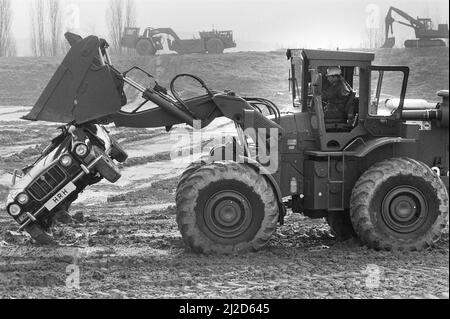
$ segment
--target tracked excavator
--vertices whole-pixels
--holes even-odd
[[[449,31],[448,24],[439,24],[437,29],[433,29],[432,24],[432,20],[429,18],[414,18],[400,9],[394,7],[390,7],[385,18],[385,42],[381,48],[393,48],[395,44],[395,37],[389,37],[389,31],[393,36],[393,26],[394,22],[414,29],[415,33],[416,39],[409,39],[404,42],[404,46],[407,48],[430,47],[444,47],[447,45],[444,39],[448,41],[449,35]],[[394,19],[393,13],[395,13],[400,17],[407,21],[405,22]]]

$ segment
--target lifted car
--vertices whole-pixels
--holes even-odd
[[[67,211],[70,205],[87,186],[97,183],[104,178],[112,183],[116,182],[121,176],[118,168],[114,161],[123,162],[127,159],[127,155],[116,141],[111,137],[103,126],[95,124],[90,124],[79,126],[69,124],[61,127],[62,131],[42,153],[35,163],[20,170],[15,171],[13,177],[13,186],[7,201],[7,211],[20,225],[19,230],[25,230],[38,242],[44,244],[51,244],[55,243],[50,233],[50,229],[58,212]]]

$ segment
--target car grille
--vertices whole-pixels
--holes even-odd
[[[37,200],[39,201],[43,199],[62,183],[65,179],[65,173],[61,168],[56,165],[54,165],[31,184],[28,188],[29,193]]]

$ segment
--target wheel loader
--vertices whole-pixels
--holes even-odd
[[[215,30],[199,32],[200,39],[181,39],[173,29],[169,28],[146,28],[141,36],[140,33],[140,28],[130,27],[126,27],[121,38],[121,46],[123,47],[135,49],[138,54],[142,56],[148,56],[155,55],[158,50],[163,50],[163,35],[171,36],[167,38],[168,49],[179,54],[199,53],[218,54],[222,54],[225,49],[237,47],[233,37],[233,31],[221,31]]]
[[[405,66],[381,66],[373,64],[375,54],[354,52],[289,49],[286,54],[290,64],[289,81],[294,105],[290,110],[281,112],[274,103],[264,98],[242,97],[232,91],[211,90],[202,79],[190,74],[178,74],[166,89],[155,80],[150,87],[144,87],[114,67],[108,54],[107,42],[95,36],[84,38],[68,33],[66,37],[71,45],[70,50],[26,119],[69,123],[65,126],[68,132],[89,131],[89,127],[113,123],[118,127],[150,128],[163,126],[169,131],[174,125],[185,124],[199,128],[207,127],[215,118],[226,117],[235,125],[237,134],[227,143],[214,147],[208,155],[189,165],[180,178],[176,191],[177,223],[186,245],[196,252],[230,254],[260,249],[267,243],[279,224],[283,224],[287,213],[299,213],[312,218],[325,218],[335,235],[343,239],[355,236],[365,245],[378,250],[421,250],[431,246],[438,240],[448,221],[449,141],[449,91],[438,91],[440,101],[433,103],[415,99],[406,99],[409,68]],[[30,192],[30,186],[43,176],[38,173],[11,196],[6,209],[19,223],[21,230],[31,227],[36,231],[45,227],[43,220],[50,218],[60,206],[49,205],[56,193],[59,205],[69,206],[74,197],[60,192],[66,182],[48,188],[48,195],[37,201]],[[328,82],[324,77],[329,67],[339,68],[342,77],[353,90],[344,103],[352,110],[351,114],[329,113],[329,106],[322,96]],[[72,190],[75,194],[100,179],[109,177],[94,164],[88,165],[74,156],[75,169],[83,172]],[[133,110],[125,110],[126,98],[123,85],[130,85],[141,92],[145,103],[153,103],[154,107],[144,109],[141,104]],[[199,82],[205,93],[185,100],[180,97],[176,82],[187,78]],[[86,133],[103,156],[110,154],[95,135]],[[126,153],[116,144],[116,158],[126,160]],[[24,193],[34,200],[33,209],[23,203]],[[75,147],[68,141],[68,154]]]

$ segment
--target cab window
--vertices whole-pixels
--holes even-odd
[[[395,70],[386,70],[381,69],[377,70],[372,70],[371,75],[371,93],[369,109],[369,116],[387,117],[392,116],[399,106],[405,89],[404,87],[405,75],[403,71]]]

